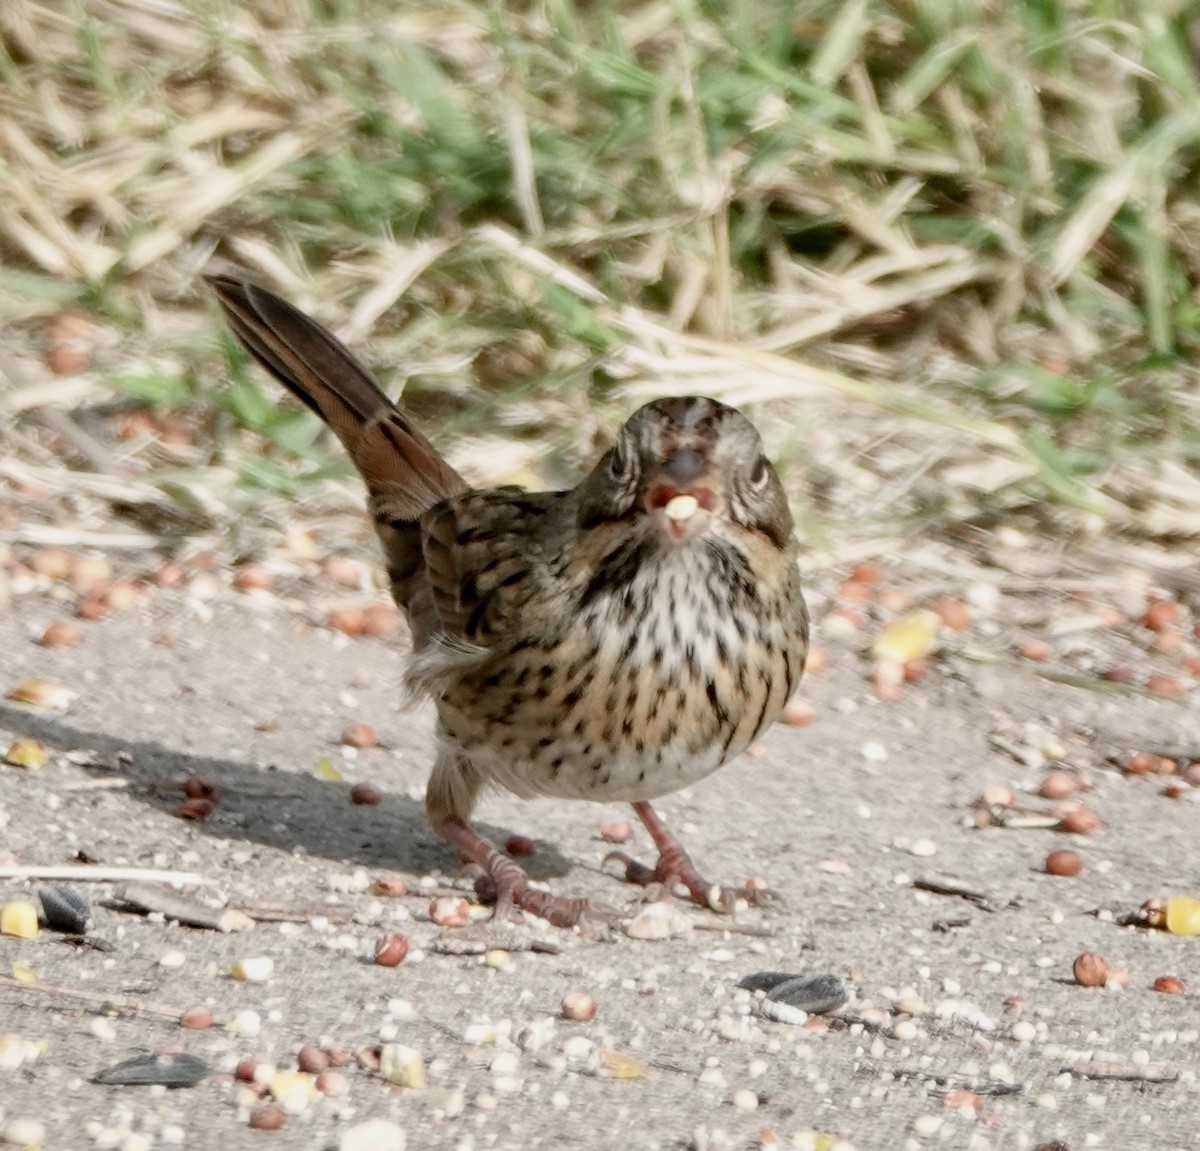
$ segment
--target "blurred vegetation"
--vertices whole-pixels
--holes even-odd
[[[1200,532],[1196,361],[1200,267],[1200,13],[1171,0],[905,0],[679,0],[512,3],[289,0],[181,4],[165,0],[8,0],[0,20],[0,318],[17,333],[1,395],[23,431],[13,450],[41,470],[113,470],[133,486],[197,507],[216,520],[324,487],[341,465],[308,416],[280,403],[276,387],[247,365],[205,299],[197,275],[214,260],[238,265],[317,315],[363,353],[477,482],[569,483],[638,399],[671,390],[709,392],[752,409],[812,519],[852,530],[942,528],[963,522],[1109,525],[1166,537]],[[90,452],[29,416],[59,407],[107,451]],[[62,345],[81,346],[81,363],[54,359]]]

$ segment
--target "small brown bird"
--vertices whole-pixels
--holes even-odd
[[[497,899],[497,915],[516,907],[562,926],[575,925],[589,913],[589,901],[558,898],[530,886],[525,871],[472,829],[468,820],[483,786],[496,783],[519,795],[630,802],[661,854],[652,870],[620,855],[632,882],[682,885],[701,905],[727,910],[739,894],[708,885],[648,801],[696,782],[738,755],[776,719],[801,676],[807,650],[808,620],[797,567],[798,547],[785,495],[754,426],[735,409],[702,396],[657,400],[636,411],[589,475],[569,491],[531,493],[512,487],[473,491],[336,338],[287,302],[246,280],[221,275],[208,278],[233,330],[254,358],[334,429],[364,479],[396,602],[409,619],[414,652],[406,677],[410,689],[432,696],[438,712],[440,747],[425,800],[431,826],[481,871],[479,890]]]

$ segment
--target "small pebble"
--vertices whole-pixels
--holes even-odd
[[[734,1092],[732,1098],[733,1106],[738,1110],[744,1112],[753,1112],[757,1110],[759,1105],[759,1098],[756,1092],[747,1088],[741,1088]]]
[[[908,849],[909,853],[914,856],[923,858],[935,855],[937,851],[937,846],[931,839],[925,838],[920,838],[912,842]]]
[[[1013,1040],[1017,1042],[1024,1043],[1030,1042],[1036,1037],[1037,1031],[1036,1027],[1032,1022],[1025,1020],[1020,1020],[1013,1024],[1010,1033]]]

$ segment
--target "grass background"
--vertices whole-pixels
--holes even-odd
[[[233,348],[198,280],[203,269],[235,263],[310,311],[360,351],[475,483],[570,484],[638,401],[665,392],[707,392],[747,408],[763,429],[810,535],[827,547],[1007,525],[1058,537],[1114,530],[1167,541],[1200,534],[1196,347],[1200,332],[1200,14],[1183,0],[906,0],[727,0],[484,2],[7,0],[0,22],[0,402],[7,409],[0,475],[13,498],[4,538],[145,546],[229,537],[253,551],[256,528],[353,501],[336,448]]]

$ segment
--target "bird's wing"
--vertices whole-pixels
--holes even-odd
[[[488,649],[517,630],[528,631],[528,621],[521,618],[528,602],[536,597],[551,609],[556,589],[562,585],[561,565],[566,538],[558,526],[569,512],[570,493],[529,493],[515,487],[468,492],[444,501],[425,514],[421,521],[425,576],[443,640]]]

